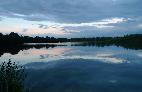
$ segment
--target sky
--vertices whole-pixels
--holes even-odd
[[[141,34],[142,32],[142,0],[0,0],[0,32],[6,34],[11,33],[9,32],[14,32],[18,33],[22,35],[37,36],[44,36],[65,37],[86,37],[107,36],[122,36],[128,34]]]

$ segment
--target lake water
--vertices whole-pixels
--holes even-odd
[[[7,48],[10,50],[4,49],[2,47],[0,54],[0,61],[8,61],[9,58],[13,61],[25,66],[28,73],[28,76],[26,81],[26,85],[31,91],[32,92],[142,92],[142,50],[127,49],[122,47],[112,46],[96,47],[98,46],[72,46],[69,44],[61,44],[58,46],[52,46],[46,47],[42,46],[38,47],[20,48],[16,49],[12,48]]]

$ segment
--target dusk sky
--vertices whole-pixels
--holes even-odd
[[[16,32],[23,35],[35,36],[36,35],[40,36],[44,36],[67,37],[84,37],[105,36],[120,36],[128,34],[138,34],[142,33],[142,0],[0,0],[0,32],[4,33],[15,32]]]

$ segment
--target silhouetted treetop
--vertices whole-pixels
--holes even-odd
[[[122,37],[100,37],[84,38],[69,38],[71,39],[65,38],[57,38],[46,36],[47,37],[43,37],[35,36],[37,37],[23,36],[19,35],[16,33],[12,32],[8,35],[2,35],[4,34],[0,33],[0,44],[3,45],[9,44],[12,45],[17,45],[21,44],[19,45],[26,43],[51,43],[66,42],[83,42],[99,44],[109,45],[113,45],[122,46],[122,45],[126,47],[129,46],[141,46],[142,48],[142,34],[138,34],[126,35]]]

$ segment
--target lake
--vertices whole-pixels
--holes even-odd
[[[8,61],[8,59],[10,59],[15,62],[24,66],[25,66],[28,74],[28,76],[25,83],[28,88],[29,88],[31,92],[86,92],[142,92],[142,50],[140,49],[130,49],[121,47],[113,46],[102,46],[72,45],[72,43],[61,43],[59,44],[51,44],[47,46],[46,44],[25,44],[28,46],[20,47],[13,47],[7,48],[1,47],[0,50],[0,61]]]

